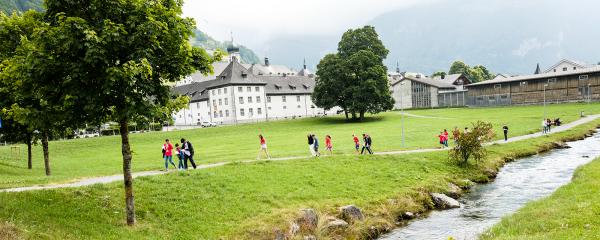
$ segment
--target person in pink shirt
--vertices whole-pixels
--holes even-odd
[[[261,155],[261,152],[264,152],[267,158],[269,159],[271,158],[268,152],[266,140],[263,136],[262,133],[260,136],[259,134],[260,144],[261,146],[259,151],[258,153],[257,160],[259,160]]]
[[[353,137],[353,141],[355,145],[355,149],[357,154],[359,154],[360,144],[359,138],[354,134],[351,136]]]
[[[446,138],[444,134],[442,133],[444,132],[440,132],[440,134],[438,136],[440,145],[442,145],[441,149],[442,148],[446,147],[445,146],[445,140]]]
[[[175,169],[176,167],[172,159],[173,151],[173,146],[170,142],[169,139],[166,139],[165,142],[162,147],[163,157],[165,161],[165,171],[168,171],[169,162]]]
[[[326,147],[326,151],[329,151],[331,156],[332,154],[333,156],[332,150],[332,146],[333,148],[332,143],[331,137],[330,135],[326,135],[325,140]]]

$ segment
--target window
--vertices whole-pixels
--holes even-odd
[[[243,88],[242,87],[238,87],[238,92],[243,92]]]
[[[216,100],[212,100],[213,104],[213,106],[216,106]]]
[[[569,68],[565,67],[564,66],[563,71],[567,71],[568,69]]]
[[[287,106],[283,106],[283,109],[287,109]]]
[[[225,98],[224,101],[225,105],[228,105],[228,98]]]
[[[556,83],[556,78],[550,78],[552,79],[548,79],[548,83],[551,84]]]
[[[219,99],[218,102],[219,102],[219,106],[222,106],[222,99]]]
[[[196,103],[196,108],[200,108],[200,103],[198,103],[200,102]]]
[[[282,102],[286,102],[286,96],[282,96]]]
[[[200,113],[196,114],[200,117],[202,115]]]
[[[587,80],[588,79],[588,75],[580,75],[579,78],[579,80]]]
[[[502,87],[502,85],[500,84],[495,84],[494,87],[496,89],[498,89]]]
[[[251,87],[247,87],[247,92],[251,92]]]
[[[215,91],[214,88],[211,92],[213,96],[215,95]]]
[[[269,110],[271,110],[273,108],[269,106],[268,109]]]
[[[301,105],[296,105],[298,106],[296,107],[300,109],[301,107]]]
[[[260,87],[255,87],[255,91],[258,92],[260,92]]]
[[[225,95],[226,93],[227,95],[228,90],[229,89],[225,88],[223,90]]]
[[[252,103],[253,101],[252,97],[249,96],[248,99],[248,103]]]
[[[267,103],[271,103],[271,97],[269,96],[267,96]]]
[[[299,96],[297,96],[297,102],[300,102],[301,101],[301,97]]]
[[[556,69],[553,69],[553,72],[556,72]]]
[[[221,89],[218,89],[218,93],[220,96],[221,93]]]
[[[256,98],[256,102],[259,103],[261,103],[261,99],[260,96],[257,96]]]
[[[578,68],[574,67],[573,66],[573,70],[576,70]]]
[[[253,108],[249,108],[248,113],[249,111],[249,116],[252,117],[253,115]]]
[[[520,86],[527,86],[528,84],[529,83],[525,81],[521,81],[523,82],[520,82]]]
[[[219,112],[219,115],[222,119],[223,115],[223,111],[221,109]]]
[[[243,97],[239,97],[239,104],[243,104],[244,102],[244,101]]]
[[[261,108],[257,108],[257,113],[258,115],[262,115],[262,109]]]
[[[229,110],[225,110],[225,116],[228,117],[229,117]]]
[[[216,110],[214,113],[214,118],[217,118],[218,116]]]
[[[241,109],[240,110],[240,116],[245,116],[245,113],[243,108]]]

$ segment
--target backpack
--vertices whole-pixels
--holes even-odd
[[[194,149],[191,143],[191,142],[188,141],[187,143],[188,147],[189,152],[190,150],[190,155],[194,155]]]

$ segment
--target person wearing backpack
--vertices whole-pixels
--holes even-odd
[[[182,146],[182,150],[184,154],[184,168],[187,169],[188,169],[188,161],[189,161],[195,170],[197,167],[195,163],[193,158],[194,154],[194,149],[191,143],[185,139],[183,137],[181,140]]]
[[[371,145],[372,141],[370,136],[366,134],[363,134],[363,147],[361,151],[361,154],[365,154],[364,153],[365,148],[367,150],[369,154],[373,154],[373,153],[371,149]]]

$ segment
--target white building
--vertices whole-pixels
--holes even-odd
[[[579,69],[583,69],[589,67],[591,67],[584,63],[580,63],[575,61],[564,59],[563,59],[543,72],[544,73],[549,73],[553,72],[555,73],[566,72],[570,72],[575,71]],[[539,74],[538,70],[536,70],[536,74]],[[539,66],[538,64],[538,68],[539,70]]]
[[[212,80],[206,81],[197,81],[193,79],[196,75],[192,75],[190,84],[176,86],[173,91],[181,95],[189,96],[191,100],[188,108],[184,109],[173,115],[175,125],[182,126],[197,125],[202,122],[207,121],[223,124],[231,124],[264,121],[268,120],[298,118],[316,116],[322,114],[333,114],[336,110],[330,110],[325,113],[324,109],[317,108],[310,98],[315,85],[314,78],[300,76],[296,72],[293,77],[288,74],[265,74],[257,75],[253,73],[253,69],[248,69],[238,62],[236,55],[232,54],[231,62]]]

